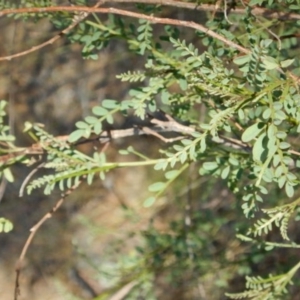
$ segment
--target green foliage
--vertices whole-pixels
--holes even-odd
[[[57,184],[61,190],[69,189],[77,186],[81,178],[86,179],[87,183],[91,184],[95,174],[99,175],[102,180],[105,176],[105,172],[114,167],[112,164],[108,165],[106,163],[106,158],[104,153],[94,153],[93,157],[90,157],[76,150],[68,143],[52,136],[46,132],[40,127],[37,125],[32,125],[32,134],[39,139],[40,146],[46,151],[48,161],[45,165],[45,168],[52,169],[56,172],[50,175],[45,175],[31,181],[27,188],[28,193],[30,194],[32,190],[44,186],[44,194],[50,194]]]
[[[16,149],[13,143],[11,143],[15,140],[14,136],[10,134],[10,128],[6,123],[5,116],[6,118],[6,113],[5,108],[7,104],[7,102],[1,99],[0,104],[0,140],[1,144],[0,149],[0,154],[8,155]],[[4,177],[7,181],[11,182],[14,181],[13,175],[9,167],[9,165],[14,163],[15,162],[12,158],[12,161],[5,164],[1,160],[0,165],[0,178]]]
[[[275,276],[270,275],[268,278],[263,278],[259,276],[257,277],[246,277],[246,285],[247,291],[241,293],[233,294],[227,293],[226,295],[231,299],[253,299],[257,300],[264,299],[272,300],[279,299],[284,299],[281,297],[286,297],[288,292],[287,288],[288,284],[293,284],[291,279],[295,274],[298,270],[300,266],[299,262],[298,264],[287,273]]]
[[[248,235],[253,234],[254,236],[258,236],[262,235],[262,232],[266,234],[272,230],[272,226],[273,224],[279,228],[283,239],[289,240],[287,232],[288,227],[288,223],[294,212],[297,208],[299,204],[300,198],[291,203],[281,206],[276,207],[269,209],[262,209],[263,212],[268,215],[269,219],[264,219],[262,218],[258,220],[256,224],[254,224],[253,228],[249,229]]]
[[[37,125],[29,125],[29,134],[36,139],[46,155],[45,168],[53,171],[32,180],[27,186],[28,193],[37,188],[44,188],[44,194],[50,194],[57,186],[61,191],[73,188],[83,179],[92,184],[96,175],[103,179],[106,173],[114,168],[153,165],[156,172],[163,173],[164,178],[149,185],[150,196],[144,202],[144,207],[150,208],[184,175],[190,166],[196,166],[201,177],[210,180],[218,179],[225,183],[236,197],[236,203],[232,205],[238,218],[239,210],[243,211],[245,219],[238,222],[243,231],[238,235],[241,240],[257,246],[265,245],[265,249],[280,248],[280,244],[267,241],[268,234],[278,227],[282,239],[289,240],[288,225],[295,220],[294,215],[299,209],[299,198],[291,202],[290,198],[299,197],[299,144],[297,140],[300,130],[300,110],[299,79],[290,74],[297,73],[300,63],[295,53],[288,49],[293,42],[291,38],[279,45],[273,37],[281,34],[271,26],[279,21],[263,23],[250,12],[253,5],[265,5],[276,10],[278,3],[252,0],[242,17],[238,17],[239,33],[233,33],[226,18],[211,20],[207,26],[228,41],[241,44],[247,51],[240,53],[233,47],[224,46],[223,41],[203,32],[192,32],[192,38],[186,37],[187,31],[183,32],[168,25],[163,28],[163,36],[157,37],[152,22],[144,19],[134,20],[110,14],[104,21],[95,15],[81,22],[78,27],[68,34],[69,41],[82,45],[82,56],[86,59],[97,59],[97,53],[113,39],[125,41],[130,51],[145,58],[144,70],[129,70],[117,76],[123,82],[135,83],[128,93],[128,99],[118,100],[104,99],[100,105],[92,108],[92,114],[75,124],[76,129],[69,135],[68,141],[58,139]],[[121,149],[121,154],[135,154],[136,161],[108,162],[104,152],[94,152],[90,157],[76,149],[77,143],[93,137],[99,137],[108,124],[114,124],[114,114],[132,114],[143,120],[150,114],[162,110],[175,119],[188,121],[188,125],[181,128],[182,139],[161,148],[156,157],[151,159],[131,149]],[[213,227],[212,220],[205,220],[204,226],[193,214],[195,226],[188,228],[175,222],[169,233],[163,234],[152,228],[144,232],[145,245],[136,249],[145,260],[141,267],[150,270],[140,281],[147,299],[156,299],[152,292],[154,272],[164,267],[176,269],[176,275],[180,278],[180,271],[188,267],[201,273],[208,265],[203,265],[199,254],[209,242],[205,243],[207,235],[203,236],[201,230],[208,234]],[[232,299],[279,299],[288,293],[288,287],[300,266],[298,262],[290,271],[277,275],[246,277],[246,290],[241,293],[226,295]],[[11,143],[14,139],[4,121],[5,102],[0,101],[0,140],[5,145],[0,154],[13,151],[14,147]],[[46,17],[58,28],[63,29],[72,22],[74,15],[62,12],[57,14],[41,14],[29,15],[37,18]],[[138,11],[150,16],[158,12],[163,8],[138,4]],[[298,2],[285,2],[284,10],[288,13],[300,9]],[[26,7],[52,5],[47,1],[26,1]],[[8,168],[2,166],[1,173],[9,180],[14,180]],[[287,28],[292,32],[297,32],[298,24]],[[1,10],[9,5],[2,1],[0,5]],[[134,289],[128,300],[139,293]],[[289,246],[296,249],[300,246],[293,242]],[[205,114],[199,113],[201,107]]]
[[[10,232],[13,228],[13,226],[12,222],[4,218],[0,218],[0,233],[4,232],[6,233]]]
[[[144,205],[145,207],[149,207],[153,205],[158,197],[163,194],[166,190],[174,181],[177,178],[187,169],[188,165],[189,164],[185,164],[178,170],[173,170],[167,171],[164,175],[167,180],[166,182],[158,182],[151,184],[148,188],[150,192],[156,192],[155,196],[150,197],[144,201]],[[160,162],[159,162],[153,167],[157,170],[159,170]]]
[[[10,127],[6,123],[6,112],[5,108],[7,104],[7,102],[1,99],[0,104],[0,155],[9,155],[16,149],[12,142],[16,139],[14,136],[10,134]],[[2,161],[0,163],[0,177],[1,181],[6,179],[8,182],[12,182],[15,180],[10,168],[10,165],[16,162],[13,156],[10,162],[9,160],[6,164]],[[13,224],[7,219],[0,217],[1,227],[0,232],[9,233],[13,228]]]
[[[9,133],[10,129],[8,125],[5,124],[5,119],[6,113],[5,108],[7,104],[7,102],[3,100],[1,100],[0,103],[0,141],[4,143],[9,143],[14,141],[15,139],[16,138]],[[3,148],[1,151],[5,151]]]
[[[102,122],[106,121],[110,124],[114,123],[113,122],[113,114],[122,110],[127,110],[130,106],[125,101],[120,104],[114,100],[109,100],[107,99],[102,102],[102,106],[95,106],[92,110],[95,116],[87,116],[84,121],[79,121],[75,124],[77,128],[77,130],[73,132],[69,137],[69,142],[74,142],[80,139],[81,137],[88,138],[90,137],[92,133],[99,135],[102,130]]]

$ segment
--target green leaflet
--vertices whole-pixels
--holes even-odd
[[[6,233],[10,232],[13,228],[14,227],[12,223],[12,222],[5,218],[1,217],[0,220],[0,233],[2,233],[2,232]]]
[[[261,122],[258,122],[247,128],[244,132],[242,136],[242,141],[244,142],[248,142],[256,138],[259,134],[265,127],[266,126],[265,123]]]
[[[266,143],[267,139],[266,138],[267,136],[266,132],[264,132],[258,137],[254,144],[252,151],[254,161],[262,162],[263,161],[263,157],[262,156],[265,150],[266,151],[267,151],[266,147]]]

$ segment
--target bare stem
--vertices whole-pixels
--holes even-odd
[[[62,196],[57,202],[53,208],[47,213],[30,229],[30,233],[23,247],[23,248],[16,265],[16,276],[15,283],[14,300],[17,300],[19,295],[20,295],[20,285],[19,281],[23,262],[29,247],[36,233],[46,220],[47,220],[52,217],[54,213],[58,210],[63,203],[66,197],[70,195],[80,184],[82,182],[79,182],[68,190]]]

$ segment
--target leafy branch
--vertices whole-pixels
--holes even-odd
[[[254,300],[267,299],[277,299],[287,294],[287,284],[293,284],[291,280],[300,267],[300,263],[297,263],[291,270],[286,273],[280,275],[274,276],[271,275],[267,278],[263,278],[259,276],[257,277],[246,277],[246,285],[247,291],[240,293],[233,294],[229,293],[225,295],[231,299],[241,299],[250,298]]]

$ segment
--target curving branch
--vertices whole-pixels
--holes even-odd
[[[168,6],[187,9],[200,11],[215,12],[224,12],[224,8],[218,7],[216,5],[204,4],[199,4],[182,1],[168,0],[102,0],[100,4],[111,3],[111,4],[118,3],[140,3],[156,5]],[[277,11],[259,7],[253,7],[251,11],[252,14],[258,16],[262,16],[269,19],[276,19],[281,21],[290,20],[300,20],[300,14],[294,13],[290,13],[282,11]],[[236,7],[229,12],[232,14],[244,14],[246,8]],[[12,13],[20,13],[15,10],[20,10],[17,7]],[[52,8],[50,7],[43,7],[46,8]],[[31,9],[30,7],[25,9]]]
[[[221,41],[226,45],[230,47],[239,50],[241,53],[248,54],[252,52],[248,49],[243,47],[229,40],[223,36],[213,31],[202,25],[195,22],[190,21],[186,21],[168,18],[162,18],[135,12],[115,8],[111,7],[107,8],[98,8],[82,6],[54,6],[50,7],[42,7],[20,8],[5,9],[0,12],[0,17],[11,14],[21,14],[36,13],[59,12],[76,12],[95,13],[110,14],[108,13],[141,19],[144,19],[157,24],[165,24],[183,27],[192,28],[200,31],[208,35]]]
[[[168,6],[181,8],[200,11],[214,12],[219,12],[224,13],[224,8],[217,7],[216,5],[204,4],[203,3],[199,4],[192,3],[180,1],[168,0],[103,0],[104,3],[142,3],[155,5],[155,4],[164,6]],[[272,19],[276,19],[281,21],[290,20],[300,20],[300,14],[294,13],[286,13],[282,11],[278,11],[257,7],[253,7],[251,11],[252,14],[258,16],[262,16],[266,18]],[[229,12],[232,14],[245,14],[245,8],[236,7]]]
[[[11,14],[21,14],[38,13],[57,12],[90,13],[115,14],[139,19],[143,19],[147,20],[152,23],[157,24],[166,24],[176,26],[191,28],[202,32],[222,42],[226,45],[230,47],[235,49],[244,54],[250,54],[252,51],[236,43],[217,33],[198,23],[191,21],[187,21],[175,19],[167,18],[156,17],[152,15],[147,15],[140,13],[135,12],[111,7],[105,8],[101,8],[81,6],[53,6],[51,7],[41,7],[19,8],[3,9],[5,10],[0,11],[0,17]],[[300,78],[292,73],[288,73],[289,76],[298,83],[300,83]],[[276,69],[282,74],[286,73],[280,68]],[[136,1],[130,1],[134,3]]]
[[[20,256],[17,262],[15,271],[16,271],[15,287],[14,294],[14,300],[17,300],[20,295],[20,276],[24,259],[26,255],[28,249],[36,233],[43,224],[47,220],[52,217],[55,212],[60,208],[66,198],[67,197],[81,184],[81,180],[78,183],[65,192],[52,209],[47,213],[30,229],[30,233],[24,245]]]
[[[110,10],[111,14],[112,13],[134,17],[147,19],[144,15],[114,8],[105,8],[100,11],[96,9],[103,4],[108,3],[137,3],[154,4],[202,11],[221,12],[225,10],[214,5],[204,4],[199,5],[197,4],[171,0],[99,0],[93,7],[73,6],[69,7],[63,6],[36,8],[19,8],[2,10],[0,13],[0,17],[9,14],[16,14],[40,12],[67,11],[72,12],[83,12],[87,13],[74,19],[74,22],[55,36],[45,42],[42,43],[27,50],[11,55],[0,57],[0,61],[9,60],[29,54],[55,42],[68,33],[90,14],[91,12],[106,13]],[[210,30],[202,25],[196,23],[170,19],[153,17],[149,18],[148,20],[154,23],[159,23],[189,27],[204,32],[209,35],[220,40],[229,46],[235,48],[244,53],[249,53],[248,50],[230,41]],[[267,18],[275,18],[279,20],[300,20],[300,15],[293,13],[287,13],[279,11],[275,11],[256,7],[252,9],[252,14],[263,16]],[[241,14],[245,13],[245,8],[235,8],[230,12],[236,14]]]
[[[68,27],[61,31],[56,35],[48,40],[36,46],[34,46],[27,50],[14,54],[6,56],[0,57],[0,61],[9,60],[27,55],[31,53],[39,50],[47,46],[52,44],[58,40],[63,36],[67,34],[82,21],[89,15],[87,14],[82,14],[73,19],[73,21]],[[102,3],[103,5],[103,0],[99,0],[94,7],[95,8],[99,7]]]
[[[131,128],[124,129],[104,130],[101,134],[91,138],[82,140],[74,143],[73,146],[79,146],[77,145],[98,141],[101,143],[106,143],[112,140],[134,136],[151,135],[161,140],[166,143],[172,143],[185,137],[185,135],[192,136],[196,131],[196,129],[190,126],[181,124],[169,115],[162,112],[164,118],[151,118],[149,126],[135,126]],[[42,143],[36,143],[31,146],[17,149],[13,152],[0,156],[0,164],[5,166],[9,165],[15,161],[20,160],[27,156],[39,156],[47,152],[47,141]],[[248,145],[236,139],[230,138],[230,137],[221,136],[217,139],[212,138],[212,142],[218,145],[222,145],[236,149],[244,149],[248,151]],[[68,143],[68,134],[63,136],[57,136],[56,139],[58,139],[62,142]],[[161,134],[169,134],[171,133],[175,133],[177,137],[166,138]],[[36,168],[32,171],[35,172]]]

